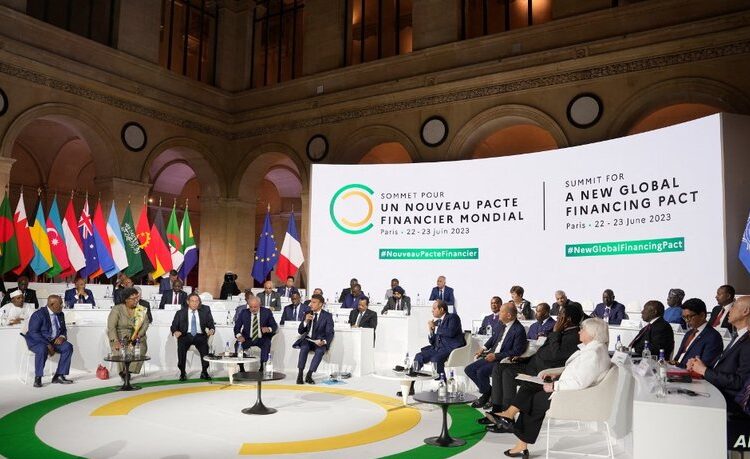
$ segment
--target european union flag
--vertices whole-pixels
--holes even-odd
[[[271,271],[272,271],[278,260],[278,252],[275,243],[273,232],[271,225],[270,210],[268,210],[265,219],[264,225],[257,244],[256,253],[252,270],[252,277],[259,282],[264,282]]]
[[[750,273],[750,217],[749,215],[746,225],[742,238],[739,250],[739,258],[745,267]]]

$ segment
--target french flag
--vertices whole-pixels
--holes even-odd
[[[293,214],[290,214],[288,228],[286,233],[276,268],[276,274],[281,280],[286,280],[288,276],[294,276],[304,261],[304,257],[300,242],[300,238],[297,231]]]

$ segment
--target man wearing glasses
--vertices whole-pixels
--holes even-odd
[[[681,343],[675,356],[673,364],[685,369],[689,360],[694,357],[698,358],[709,366],[713,365],[723,349],[723,341],[721,335],[713,327],[709,326],[706,319],[707,313],[707,309],[705,304],[702,300],[695,298],[691,298],[682,304],[682,318],[687,325],[688,329]]]

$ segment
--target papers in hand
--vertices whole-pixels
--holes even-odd
[[[317,340],[314,340],[309,337],[306,337],[305,339],[310,342],[314,344],[317,344]]]
[[[543,385],[545,382],[541,377],[537,376],[533,376],[522,374],[518,374],[516,377],[517,380],[529,382],[538,384]]]
[[[543,370],[538,373],[538,375],[534,376],[523,374],[518,374],[516,377],[517,380],[529,382],[539,384],[543,384],[557,380],[562,373],[565,367],[560,367],[558,368],[552,368]],[[544,381],[546,377],[547,381]]]

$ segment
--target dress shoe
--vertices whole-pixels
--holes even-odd
[[[482,418],[477,419],[477,423],[483,425],[495,425],[494,421],[490,420],[489,418],[484,417]]]
[[[508,450],[504,451],[504,455],[510,457],[516,457],[526,459],[530,458],[529,457],[529,453],[528,449],[524,449],[523,451],[513,453],[509,448]]]
[[[305,378],[305,383],[311,384],[315,384],[315,382],[312,377],[312,373],[310,373],[308,372]]]
[[[73,382],[65,377],[64,375],[55,375],[52,380],[51,382],[53,383],[60,384],[72,384]]]
[[[187,379],[187,377],[185,373],[181,373],[179,377],[179,381],[186,381]]]
[[[36,387],[42,387],[42,378],[40,377],[35,377],[33,386]]]
[[[471,406],[475,408],[479,408],[483,407],[488,403],[490,396],[489,394],[482,394],[476,401],[471,404]]]
[[[503,427],[499,426],[495,424],[490,424],[485,427],[485,428],[487,432],[498,433],[513,433],[513,431],[508,430]]]
[[[495,421],[497,425],[501,426],[505,429],[512,432],[515,426],[515,421],[512,419],[502,416],[495,416]]]
[[[124,383],[125,379],[125,373],[124,371],[120,371],[119,374],[120,377],[123,381]]]
[[[210,380],[212,379],[208,373],[206,372],[202,372],[200,375],[200,379],[205,380]]]

